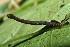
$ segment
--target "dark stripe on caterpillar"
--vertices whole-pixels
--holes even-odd
[[[8,14],[7,17],[11,19],[13,19],[19,22],[32,25],[41,25],[54,26],[62,26],[64,24],[57,22],[53,22],[41,21],[32,21],[21,19],[17,17],[12,14]]]

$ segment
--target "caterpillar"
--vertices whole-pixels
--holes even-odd
[[[25,24],[36,25],[42,25],[53,26],[57,26],[55,27],[59,26],[62,26],[64,24],[57,22],[53,22],[41,21],[32,21],[21,19],[17,17],[12,14],[7,14],[7,17],[11,19],[13,19],[17,21]]]

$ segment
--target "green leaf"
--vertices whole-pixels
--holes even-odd
[[[41,3],[36,6],[38,7],[34,7],[33,5],[27,7],[23,9],[24,8],[21,8],[13,13],[14,15],[19,17],[23,19],[31,20],[42,21],[48,21],[48,22],[52,20],[54,20],[60,22],[65,19],[66,14],[70,13],[69,12],[70,3],[66,1],[63,2],[63,0],[46,0],[46,1]],[[28,37],[29,39],[31,35],[31,37],[35,35],[32,33],[36,33],[34,34],[39,33],[37,32],[46,26],[42,25],[31,25],[20,23],[16,21],[8,19],[8,20],[4,22],[6,23],[3,23],[0,27],[0,34],[1,40],[0,38],[0,43],[2,47],[8,47],[8,45],[12,43],[14,39],[14,43],[16,38],[18,41],[15,42],[18,43],[19,41],[26,40]],[[51,29],[50,27],[49,32],[46,32],[39,36],[35,38],[33,38],[33,39],[28,41],[23,43],[24,44],[17,46],[20,47],[18,46],[23,46],[24,45],[26,47],[30,46],[31,47],[35,46],[38,47],[36,46],[41,47],[46,47],[48,44],[48,47],[50,47],[54,46],[54,44],[57,46],[55,43],[56,41],[58,40],[54,38],[54,36],[58,37],[57,34],[54,33],[56,33],[60,34],[62,30],[62,34],[63,32],[64,34],[65,35],[68,30],[69,32],[69,25],[64,28],[58,29],[54,28],[56,29],[52,28]],[[59,43],[62,42],[62,44],[65,40],[66,36],[65,36],[59,35],[64,38],[60,40],[64,40],[59,42]],[[64,4],[65,4],[63,7],[59,7]],[[68,39],[69,41],[69,37],[68,35]],[[14,44],[15,45],[13,42],[12,46]],[[45,28],[48,29],[48,28],[49,27]],[[40,39],[43,38],[43,40]],[[30,41],[30,43],[28,42]],[[67,40],[66,42],[68,42]],[[21,40],[18,40],[19,39]]]
[[[22,27],[22,25],[25,26],[24,29],[26,29],[25,27],[26,27],[27,25],[25,26],[25,24],[17,22],[9,19],[0,26],[0,30],[1,32],[0,33],[1,36],[0,37],[2,38],[0,39],[0,44],[6,43],[7,41],[9,41],[10,39],[15,39],[15,36],[16,36],[16,38],[21,36],[20,35],[22,36],[23,35],[24,36],[24,35],[28,35],[24,33],[23,34],[20,34],[18,32],[20,32],[20,28]],[[22,8],[22,9],[20,9],[14,12],[14,14],[16,14],[17,16],[20,16],[20,15],[25,18],[26,17],[26,19],[29,19],[27,17],[30,17],[30,16],[28,16],[30,14],[31,15],[33,13],[33,8],[35,7],[31,5],[31,6],[29,6],[25,8],[24,9]],[[36,28],[35,28],[33,30],[37,31],[37,30],[40,30],[40,28],[39,28],[40,26]],[[31,26],[31,28],[29,27],[28,28],[30,28],[29,30],[31,30],[32,28],[35,27],[35,26],[32,27],[31,25],[28,25],[28,26]],[[18,33],[19,35],[18,36],[15,35]],[[31,13],[30,11],[32,11]],[[18,15],[18,13],[20,14]],[[28,12],[29,14],[27,14]],[[24,14],[25,16],[23,16]],[[37,28],[39,28],[39,29],[37,29]],[[32,33],[31,31],[30,33]],[[30,13],[29,13],[30,12]],[[14,26],[15,26],[15,27]],[[5,28],[4,27],[5,27]],[[42,28],[42,27],[41,27]],[[3,29],[4,28],[4,29]],[[8,28],[9,28],[9,29]],[[37,30],[36,29],[37,29]],[[22,31],[21,32],[22,32]],[[23,32],[24,32],[24,31]],[[29,34],[29,33],[28,34]]]
[[[43,34],[39,35],[36,37],[29,40],[25,42],[23,42],[17,45],[16,47],[24,47],[22,46],[27,47],[34,47],[32,46],[37,47],[47,47],[45,46],[50,47],[69,47],[70,45],[70,33],[69,35],[70,31],[70,24],[66,26],[64,26],[64,27],[60,29],[56,28],[52,28],[51,30],[51,27],[48,31],[47,29],[43,31],[45,31]]]

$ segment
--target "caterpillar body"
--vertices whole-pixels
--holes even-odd
[[[41,21],[32,21],[21,19],[17,17],[12,14],[8,14],[7,17],[11,19],[13,19],[17,21],[25,24],[36,25],[41,25],[54,26],[62,26],[64,24],[57,22],[53,22]]]

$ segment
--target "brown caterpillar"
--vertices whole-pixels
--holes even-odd
[[[13,19],[19,22],[32,25],[43,25],[52,26],[59,27],[57,26],[62,26],[64,24],[57,22],[53,22],[41,21],[32,21],[21,19],[17,17],[12,14],[8,14],[7,17],[11,19]]]

